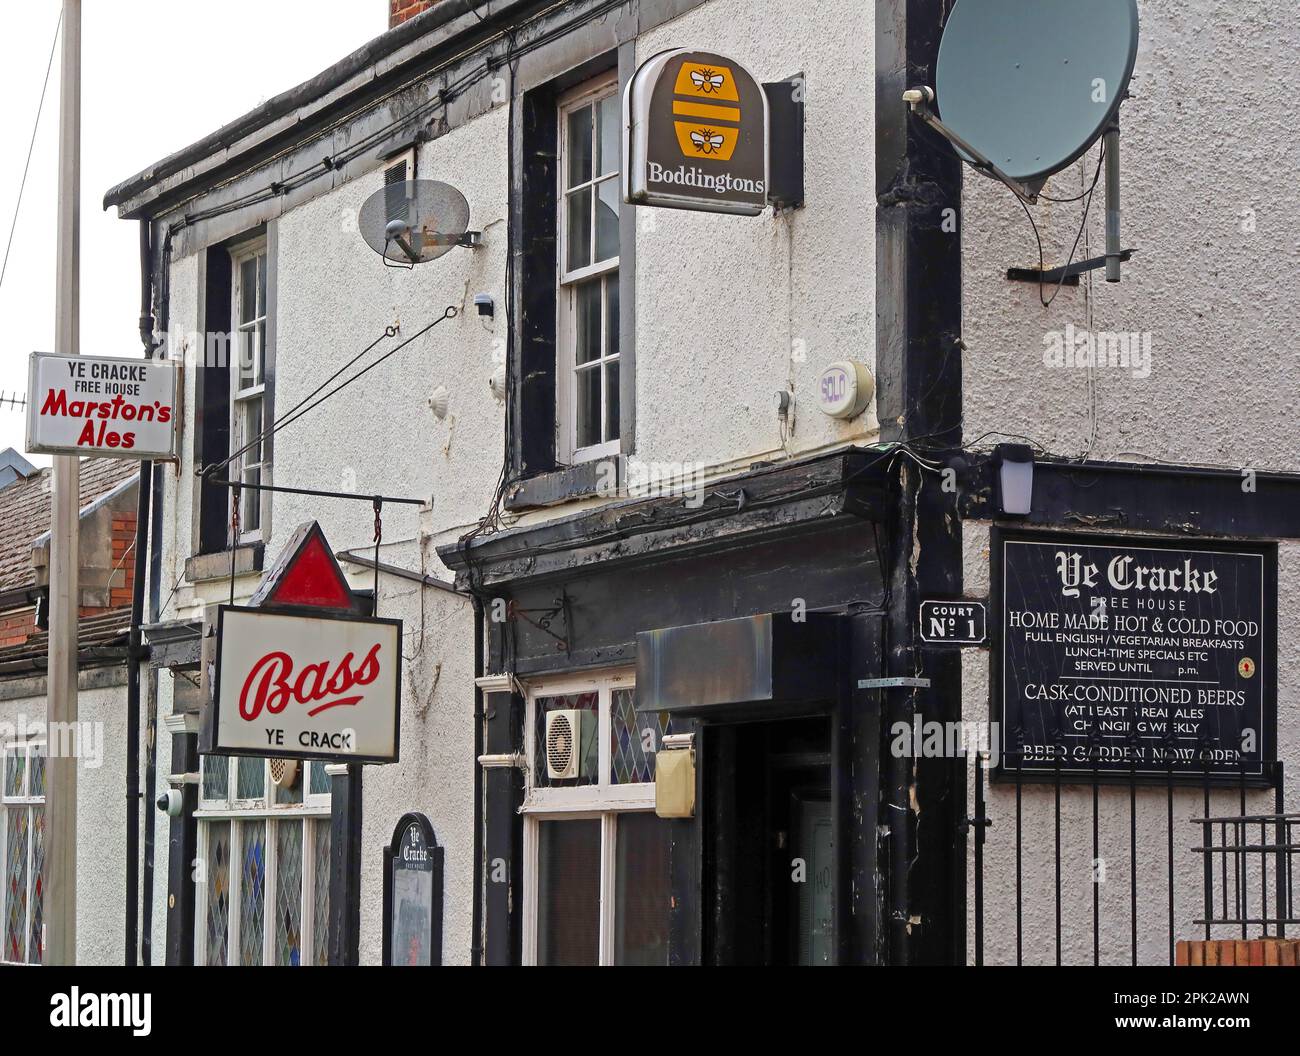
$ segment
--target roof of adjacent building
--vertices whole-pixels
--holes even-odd
[[[0,492],[0,593],[34,585],[35,575],[31,559],[32,548],[39,538],[50,530],[52,518],[52,470],[47,467],[20,481],[15,482]],[[139,467],[136,461],[122,459],[83,459],[80,464],[80,505],[83,510],[132,479],[138,479]]]
[[[81,665],[122,662],[128,642],[131,622],[131,608],[124,607],[91,616],[81,616],[78,622],[78,652]],[[37,631],[20,644],[0,648],[0,678],[11,677],[43,669],[48,651],[48,631]]]
[[[0,481],[4,481],[5,475],[3,471],[9,471],[17,478],[25,478],[37,472],[37,468],[13,448],[11,447],[0,452]],[[0,482],[0,491],[5,485]]]

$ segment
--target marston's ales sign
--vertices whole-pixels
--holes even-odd
[[[175,446],[179,373],[173,361],[149,359],[113,359],[33,353],[30,359],[27,436],[27,452],[118,458],[167,459],[175,457]]]
[[[738,62],[717,54],[680,49],[661,53],[640,66],[624,94],[624,199],[627,203],[756,216],[768,205],[769,122],[767,97],[761,85]]]
[[[349,762],[397,762],[399,757],[400,653],[400,621],[328,614],[310,615],[224,605],[219,610],[215,686],[210,736],[203,750],[208,753],[283,758],[331,759]]]
[[[993,591],[1000,627],[993,651],[993,697],[1001,726],[1001,774],[1014,774],[1019,756],[1023,775],[1090,779],[1094,771],[1104,778],[1198,781],[1265,781],[1276,752],[1276,648],[1277,560],[1276,549],[1131,538],[996,532],[993,550]]]

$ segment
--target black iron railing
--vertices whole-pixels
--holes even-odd
[[[1015,903],[1015,964],[1024,964],[1026,912],[1024,791],[1027,784],[1046,785],[1052,790],[1052,887],[1055,964],[1063,964],[1062,785],[1091,787],[1091,852],[1095,868],[1105,852],[1114,851],[1115,831],[1102,831],[1101,786],[1127,788],[1127,832],[1118,838],[1127,844],[1129,882],[1127,895],[1129,962],[1137,966],[1143,929],[1151,926],[1139,913],[1138,854],[1147,860],[1163,842],[1168,963],[1174,965],[1178,923],[1175,906],[1203,905],[1203,915],[1194,921],[1210,940],[1213,927],[1238,929],[1244,939],[1253,928],[1259,936],[1285,938],[1288,926],[1300,931],[1294,887],[1294,857],[1300,853],[1300,814],[1284,814],[1282,763],[1267,764],[1264,771],[1274,794],[1274,813],[1264,814],[1248,810],[1248,792],[1259,789],[1259,760],[1242,756],[1239,773],[1210,772],[1208,760],[1201,772],[1174,771],[1172,762],[1164,779],[1139,778],[1136,768],[1103,774],[1098,764],[1081,780],[1077,770],[1064,779],[1059,761],[1052,772],[1029,775],[1023,768],[1023,753],[1007,751],[999,775],[1013,793],[1013,817],[1005,820],[990,816],[991,803],[986,789],[988,754],[975,755],[973,814],[967,824],[973,851],[973,952],[975,966],[984,965],[986,843],[1005,834],[1014,841]],[[1203,856],[1203,891],[1178,891],[1177,848],[1189,833],[1175,818],[1175,792],[1188,790],[1189,782],[1202,788],[1201,816],[1186,820],[1199,827],[1200,843],[1190,849]],[[1103,919],[1100,882],[1094,877],[1091,894],[1092,964],[1101,964]],[[1151,832],[1149,814],[1139,846],[1139,802],[1159,796],[1165,798],[1164,832]],[[1211,812],[1211,791],[1236,793],[1238,813],[1227,815]],[[1029,851],[1039,858],[1045,849],[1035,844]],[[1036,889],[1035,899],[1049,894]]]
[[[1264,937],[1286,938],[1288,926],[1300,926],[1294,894],[1294,857],[1300,853],[1300,814],[1279,813],[1190,819],[1201,831],[1201,843],[1193,849],[1203,857],[1204,911],[1196,923],[1204,926],[1207,941],[1214,926],[1239,927],[1241,938],[1248,938],[1251,928],[1260,929]]]

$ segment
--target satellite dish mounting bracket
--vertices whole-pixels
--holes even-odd
[[[923,86],[904,91],[903,98],[913,113],[936,131],[972,160],[975,168],[1004,183],[1019,197],[1031,203],[1036,203],[1040,192],[1046,180],[1037,180],[1027,183],[1013,179],[1002,170],[989,158],[943,123],[931,108],[935,95],[934,89],[928,86]]]
[[[481,248],[483,244],[482,231],[467,231],[459,235],[427,234],[420,239],[420,245],[450,246],[474,249]],[[406,269],[410,269],[424,260],[411,244],[409,230],[401,234],[391,234],[386,240],[386,244],[394,244],[409,258],[410,264],[390,263],[386,252],[382,254],[385,266]]]
[[[1010,281],[1077,286],[1083,273],[1106,268],[1106,282],[1121,282],[1121,265],[1130,260],[1136,249],[1121,249],[1120,230],[1120,181],[1119,174],[1120,134],[1118,111],[1102,137],[1105,153],[1106,253],[1102,256],[1047,270],[1011,268],[1006,273]],[[926,85],[904,91],[903,98],[915,115],[933,128],[972,161],[973,167],[1006,184],[1021,200],[1035,205],[1048,177],[1024,182],[1011,178],[986,156],[945,125],[929,106],[935,99],[935,91]]]

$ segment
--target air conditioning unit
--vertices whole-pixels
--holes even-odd
[[[289,789],[293,787],[297,779],[300,764],[294,759],[278,759],[270,759],[269,766],[271,779],[274,786],[283,789]]]
[[[581,776],[581,760],[583,756],[583,732],[585,717],[591,714],[580,709],[565,709],[546,712],[545,742],[548,779],[557,780],[572,780]]]

